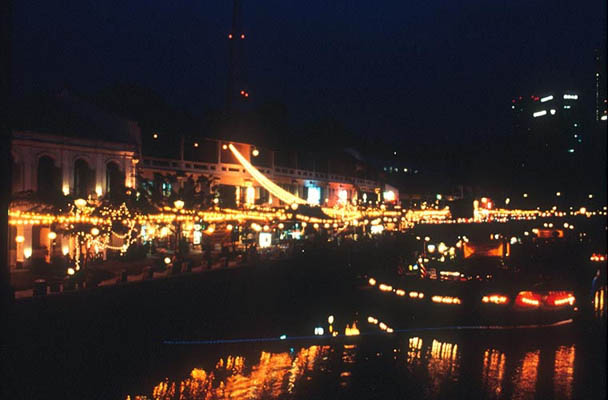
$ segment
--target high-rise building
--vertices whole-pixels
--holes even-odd
[[[545,93],[541,96],[534,95],[523,97],[514,98],[511,105],[513,116],[515,134],[521,145],[526,147],[525,151],[530,157],[535,157],[542,153],[551,153],[552,157],[562,158],[560,154],[571,155],[578,152],[582,149],[585,138],[582,124],[583,116],[580,96],[577,91],[568,90]]]
[[[595,68],[595,121],[606,121],[608,118],[608,100],[606,94],[606,81],[604,75],[605,68],[602,61],[599,50],[595,48],[594,52]]]

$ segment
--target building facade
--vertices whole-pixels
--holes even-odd
[[[168,198],[180,189],[189,180],[211,182],[219,194],[218,199],[221,207],[246,207],[251,205],[282,206],[282,202],[268,193],[245,169],[226,148],[228,143],[235,145],[241,154],[269,179],[287,191],[304,199],[309,203],[332,207],[336,205],[366,203],[373,198],[382,201],[383,187],[379,182],[329,173],[283,167],[274,164],[274,154],[260,154],[254,146],[250,144],[207,140],[204,145],[214,147],[206,150],[217,153],[216,162],[204,162],[146,157],[139,158],[135,144],[120,143],[26,131],[14,131],[12,145],[13,171],[12,191],[14,199],[29,193],[29,201],[13,201],[10,209],[25,212],[42,203],[52,204],[54,200],[67,196],[95,200],[121,188],[137,188],[138,180],[154,185],[156,175],[177,177],[172,183],[178,187],[163,187],[162,191]],[[71,237],[60,235],[53,235],[51,226],[17,224],[10,227],[10,268],[25,268],[34,258],[44,258],[49,262],[51,255],[71,254],[76,246]],[[397,200],[399,194],[393,193]]]
[[[137,159],[135,146],[125,143],[118,143],[25,131],[14,131],[11,150],[12,162],[12,192],[14,200],[11,205],[11,210],[26,212],[45,204],[50,205],[63,196],[70,196],[74,198],[97,199],[102,197],[114,190],[121,190],[125,187],[135,187],[135,180]],[[10,246],[9,263],[11,267],[27,265],[29,259],[44,258],[48,260],[53,253],[67,253],[72,251],[74,245],[68,237],[59,236],[52,239],[50,226],[16,224],[10,227]]]
[[[220,202],[225,207],[259,204],[266,204],[270,206],[281,206],[279,199],[273,198],[245,169],[233,156],[227,148],[227,144],[232,143],[246,159],[271,181],[293,194],[306,200],[309,204],[333,207],[341,203],[359,204],[362,200],[362,193],[380,193],[382,185],[376,181],[323,172],[285,167],[275,164],[275,154],[271,151],[265,151],[270,154],[263,154],[253,145],[244,143],[226,142],[219,140],[206,140],[199,145],[204,153],[217,155],[206,162],[157,158],[144,156],[140,168],[141,176],[151,183],[155,174],[177,174],[178,185],[189,179],[197,182],[201,176],[220,187]]]
[[[542,96],[531,95],[513,99],[511,104],[515,132],[529,149],[538,152],[550,152],[554,154],[573,154],[581,151],[586,140],[583,128],[583,119],[580,95],[575,91],[557,92],[547,93]]]

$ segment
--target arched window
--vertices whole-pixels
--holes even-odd
[[[119,167],[117,163],[113,162],[109,162],[106,167],[106,193],[110,194],[110,196],[115,196],[120,193],[124,187],[125,178]]]
[[[61,194],[61,175],[60,168],[56,167],[53,158],[47,156],[43,156],[38,159],[37,174],[37,193],[42,200],[51,201]]]
[[[19,191],[23,189],[22,182],[22,174],[21,165],[15,161],[15,160],[11,155],[11,172],[12,180],[11,184],[13,189],[13,192]]]
[[[89,167],[88,163],[82,159],[78,159],[74,165],[74,195],[77,197],[81,197],[85,198],[93,192],[93,171]]]

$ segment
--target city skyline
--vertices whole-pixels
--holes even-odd
[[[259,105],[270,100],[285,103],[293,124],[333,115],[357,135],[431,142],[473,141],[476,135],[508,135],[511,115],[503,109],[513,96],[550,90],[557,87],[579,91],[591,121],[595,102],[595,48],[605,59],[603,7],[584,9],[573,4],[494,4],[480,10],[473,1],[461,6],[437,2],[423,6],[387,5],[379,10],[363,3],[311,4],[302,9],[300,5],[268,4],[264,7],[245,2],[242,9],[245,53],[241,62],[247,76],[248,103]],[[17,95],[39,90],[56,90],[66,84],[89,94],[118,82],[140,84],[151,88],[173,105],[198,115],[224,107],[229,65],[229,39],[232,3],[205,5],[189,2],[177,7],[156,3],[115,7],[83,3],[69,4],[60,10],[15,5],[13,86]],[[69,29],[61,27],[67,22],[73,23]]]

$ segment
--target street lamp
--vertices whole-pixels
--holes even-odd
[[[178,257],[179,256],[181,252],[180,251],[180,235],[181,225],[177,218],[175,219],[176,229],[176,234],[175,253]],[[184,201],[179,199],[174,201],[174,207],[179,211],[183,210],[184,205]]]
[[[55,248],[55,240],[57,236],[57,235],[54,231],[50,231],[47,236],[48,236],[49,242],[49,261],[54,256]]]
[[[82,198],[79,198],[74,201],[74,205],[80,210],[86,206],[87,205],[87,201],[86,200]]]
[[[174,204],[175,208],[179,210],[183,209],[184,205],[184,201],[182,200],[177,200],[173,202],[175,203]]]

